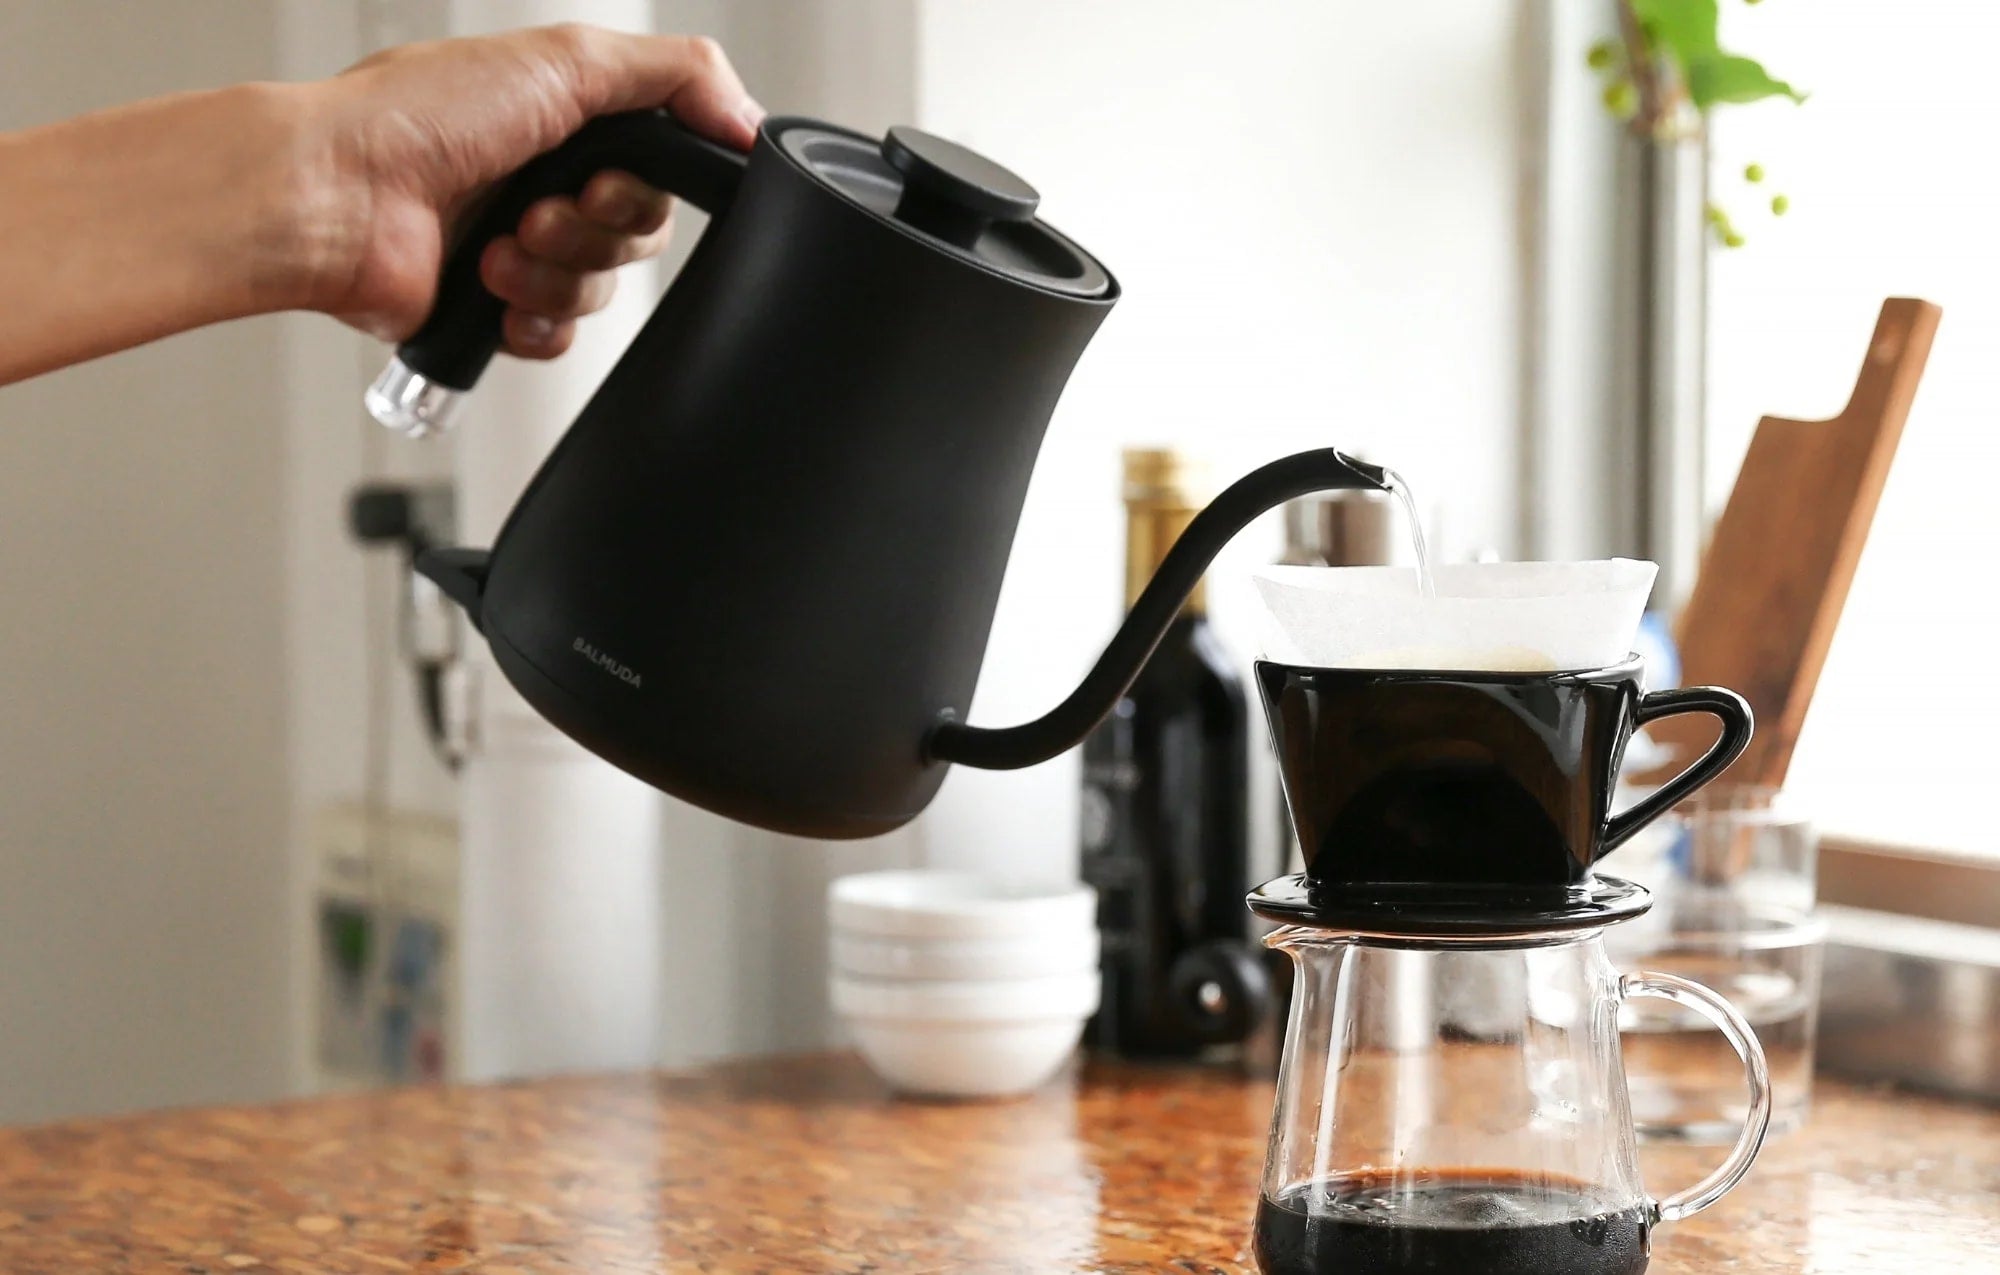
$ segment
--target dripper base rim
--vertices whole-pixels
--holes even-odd
[[[1317,887],[1302,873],[1277,878],[1252,891],[1246,900],[1252,913],[1273,923],[1340,931],[1368,937],[1487,940],[1602,927],[1638,917],[1649,909],[1653,899],[1647,888],[1615,876],[1594,876],[1574,888],[1564,903],[1553,905],[1532,891],[1441,892],[1432,900],[1405,892],[1392,896],[1354,888],[1336,889]]]

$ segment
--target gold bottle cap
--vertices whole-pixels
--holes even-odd
[[[1212,479],[1206,463],[1179,450],[1170,448],[1128,448],[1123,451],[1124,498],[1127,503],[1201,508],[1211,496]]]
[[[1124,476],[1123,496],[1127,509],[1126,576],[1127,605],[1133,604],[1187,526],[1213,495],[1207,464],[1175,448],[1128,448],[1123,452]],[[1198,582],[1191,594],[1186,608],[1197,614],[1205,610],[1205,588]]]

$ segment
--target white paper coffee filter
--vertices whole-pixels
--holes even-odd
[[[1275,661],[1309,667],[1505,671],[1587,670],[1622,662],[1631,651],[1658,567],[1650,561],[1612,559],[1595,561],[1463,564],[1437,568],[1435,596],[1424,596],[1414,567],[1267,567],[1253,575],[1265,607],[1265,656]]]

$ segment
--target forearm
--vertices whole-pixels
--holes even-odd
[[[209,323],[283,309],[319,310],[384,340],[406,337],[429,312],[453,218],[484,189],[598,114],[661,105],[710,140],[748,150],[762,115],[713,41],[560,26],[384,50],[328,80],[296,85],[254,84],[154,100],[0,138],[0,384]],[[566,349],[578,318],[604,304],[617,266],[658,249],[667,215],[667,198],[628,175],[606,171],[576,195],[547,198],[528,210],[516,232],[492,244],[481,267],[481,284],[507,304],[504,330],[510,353],[550,358]]]
[[[310,241],[338,230],[341,219],[320,206],[333,196],[307,138],[301,86],[247,85],[150,101],[0,138],[0,384],[212,322],[299,305],[310,287],[315,260],[333,256],[335,247]]]

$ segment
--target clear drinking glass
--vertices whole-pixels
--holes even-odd
[[[1465,940],[1378,937],[1293,925],[1266,940],[1295,961],[1294,992],[1256,1226],[1256,1257],[1265,1275],[1319,1275],[1323,1272],[1477,1271],[1485,1275],[1623,1275],[1645,1269],[1653,1227],[1698,1213],[1735,1185],[1757,1154],[1771,1110],[1765,1060],[1748,1025],[1717,993],[1673,975],[1617,972],[1595,928]],[[1748,1093],[1748,1117],[1723,1164],[1696,1186],[1660,1201],[1644,1193],[1619,1049],[1619,1007],[1642,997],[1682,1006],[1704,1016],[1738,1054]]]
[[[1645,885],[1655,897],[1652,911],[1612,931],[1608,943],[1614,961],[1624,969],[1644,966],[1698,980],[1722,993],[1752,1025],[1766,1054],[1773,1079],[1773,1134],[1800,1126],[1808,1114],[1826,925],[1815,913],[1817,838],[1814,827],[1784,795],[1768,787],[1704,789],[1619,853],[1618,870]],[[1619,1018],[1636,1128],[1648,1140],[1718,1143],[1733,1137],[1745,1111],[1734,1059],[1697,1016],[1669,1003],[1627,1004]]]

